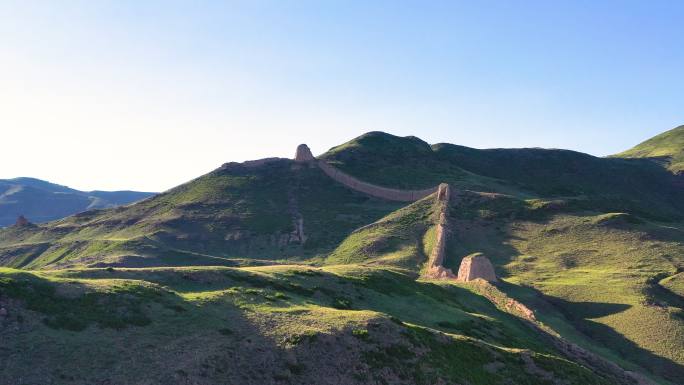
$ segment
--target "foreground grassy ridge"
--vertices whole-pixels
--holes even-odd
[[[466,287],[416,282],[398,271],[351,266],[320,269],[292,266],[242,268],[94,269],[32,273],[6,269],[0,271],[0,299],[10,313],[0,329],[3,345],[0,355],[1,383],[127,383],[262,383],[395,383],[402,384],[455,383],[486,384],[551,384],[560,379],[569,384],[606,384],[610,382],[548,350],[535,334],[515,317],[502,312]],[[75,312],[87,310],[91,315],[85,326],[51,320],[69,319]],[[110,316],[138,314],[146,321],[108,324]],[[122,303],[107,302],[122,297]],[[48,296],[42,300],[35,293]]]
[[[671,130],[656,136],[638,145],[631,149],[615,155],[615,157],[630,158],[652,158],[659,159],[665,163],[670,170],[676,173],[680,173],[684,172],[684,126],[680,126]]]
[[[0,265],[35,269],[47,267],[97,265],[157,266],[190,265],[235,265],[235,259],[311,258],[331,250],[353,229],[374,221],[398,208],[398,204],[370,198],[347,189],[333,181],[318,169],[296,166],[289,160],[279,160],[256,167],[229,164],[213,172],[138,204],[109,210],[91,211],[44,225],[0,230]],[[303,218],[306,241],[303,245],[295,231],[295,218]]]

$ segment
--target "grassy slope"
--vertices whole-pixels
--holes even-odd
[[[369,263],[399,267],[416,273],[425,262],[432,248],[429,242],[424,242],[424,237],[434,223],[434,194],[396,211],[376,222],[359,229],[350,234],[326,259],[326,264]]]
[[[388,135],[368,134],[332,151],[325,156],[350,172],[365,172],[367,180],[376,177],[391,186],[393,179],[406,181],[404,169],[414,169],[413,164],[427,164],[426,169],[439,169],[440,160],[466,171],[515,186],[521,191],[510,196],[465,194],[452,213],[456,227],[448,249],[450,257],[446,264],[456,270],[461,257],[476,252],[483,252],[492,258],[499,271],[512,285],[507,289],[531,303],[541,296],[538,306],[541,318],[573,340],[626,366],[639,369],[635,364],[676,383],[684,374],[684,303],[676,278],[666,279],[662,291],[657,282],[684,268],[684,227],[680,221],[684,194],[671,176],[656,164],[642,160],[602,159],[569,151],[532,149],[510,150],[478,150],[452,145],[435,145],[432,153],[418,141],[409,138],[404,144],[414,143],[421,150],[397,149],[396,153],[409,152],[408,161],[386,152]],[[365,241],[393,236],[391,228],[380,234],[377,227],[364,240],[353,236],[344,242],[363,246]],[[380,156],[393,165],[389,173],[384,169],[361,168],[364,162],[374,163]],[[363,247],[358,247],[355,256],[365,255]],[[377,256],[366,253],[369,262],[377,260]]]
[[[422,283],[394,271],[351,266],[316,269],[292,266],[249,268],[204,268],[67,270],[37,273],[0,269],[0,290],[9,315],[0,331],[3,342],[0,363],[3,384],[54,383],[189,383],[264,384],[287,383],[386,383],[409,384],[456,383],[485,384],[551,384],[560,377],[568,384],[606,384],[611,383],[578,365],[557,357],[528,327],[463,286]]]
[[[681,297],[684,297],[684,273],[678,273],[678,274],[667,277],[661,281],[660,280],[660,285],[666,289]]]
[[[684,269],[684,224],[650,222],[622,213],[607,213],[568,211],[555,205],[542,205],[538,202],[525,202],[526,210],[504,198],[497,198],[505,202],[473,202],[476,208],[454,212],[458,218],[449,251],[452,258],[446,262],[454,269],[462,256],[475,252],[483,252],[491,258],[501,275],[511,284],[509,291],[537,310],[539,317],[567,337],[628,367],[636,364],[675,383],[684,375],[684,298],[662,292],[657,282]],[[498,211],[492,211],[491,206],[498,206]],[[463,215],[469,211],[475,214]]]
[[[4,265],[34,269],[48,266],[105,265],[149,266],[182,265],[233,265],[247,258],[271,259],[314,257],[330,250],[352,230],[373,221],[398,208],[399,204],[378,200],[350,191],[331,180],[318,169],[295,168],[292,161],[281,160],[257,167],[246,167],[236,164],[230,164],[197,179],[140,203],[109,210],[91,211],[41,226],[0,230],[0,249]],[[289,237],[293,230],[293,211],[304,217],[304,232],[307,238],[303,248],[299,241]]]
[[[680,274],[672,276],[684,268],[684,225],[649,221],[624,213],[598,213],[581,210],[564,201],[520,200],[508,195],[465,193],[458,193],[451,211],[452,234],[447,249],[446,265],[456,272],[462,257],[477,252],[482,252],[490,258],[505,281],[500,288],[531,306],[540,319],[569,339],[631,370],[648,373],[675,383],[684,373],[684,299],[681,295]],[[426,198],[350,235],[330,257],[328,263],[361,263],[368,266],[384,265],[407,269],[416,274],[430,250],[429,233],[432,211],[431,198]]]
[[[665,162],[670,170],[676,173],[680,173],[684,172],[684,126],[680,126],[671,130],[656,136],[638,145],[633,148],[618,154],[614,155],[615,157],[626,158],[665,158]]]
[[[429,144],[415,137],[398,137],[380,132],[370,132],[339,146],[332,148],[320,157],[339,168],[359,178],[382,186],[406,189],[417,189],[433,187],[441,183],[446,182],[458,188],[473,190],[495,191],[525,194],[516,185],[474,174],[463,169],[456,164],[445,162],[437,158]]]
[[[447,144],[437,144],[432,147],[416,138],[402,138],[383,133],[375,132],[361,136],[326,153],[322,157],[343,170],[362,179],[390,187],[409,188],[421,188],[446,182],[458,189],[504,193],[522,198],[547,197],[572,198],[589,208],[607,211],[625,211],[638,212],[642,215],[666,220],[684,217],[684,201],[681,197],[681,188],[673,176],[661,167],[646,160],[605,159],[567,150],[521,149],[500,149],[482,150]]]

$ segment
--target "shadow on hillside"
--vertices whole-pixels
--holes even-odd
[[[198,319],[222,309],[220,318],[229,322],[223,327],[213,326],[217,338],[223,338],[218,330],[224,327],[231,330],[230,336],[241,336],[235,340],[227,340],[223,346],[230,353],[220,354],[222,360],[241,362],[245,355],[260,354],[256,346],[267,351],[268,368],[283,367],[283,362],[276,356],[288,353],[265,331],[263,322],[276,322],[272,321],[248,319],[245,310],[225,305],[240,298],[274,307],[304,306],[314,304],[328,308],[379,311],[406,321],[450,332],[455,332],[499,344],[505,337],[507,346],[526,348],[534,341],[514,341],[509,339],[512,324],[495,331],[495,323],[449,318],[450,311],[436,317],[431,315],[439,310],[433,306],[440,303],[467,313],[478,313],[493,316],[499,312],[491,303],[462,288],[454,287],[448,289],[432,283],[417,282],[407,275],[389,271],[369,271],[351,275],[339,275],[312,269],[275,270],[268,274],[242,269],[220,268],[215,270],[187,269],[176,271],[171,269],[149,270],[93,270],[68,273],[72,277],[86,275],[90,278],[110,278],[143,279],[183,293],[229,290],[224,297],[209,300],[198,307],[196,303],[185,302],[180,296],[174,295],[188,311],[164,321],[153,320],[153,325],[157,322],[183,323],[178,318],[187,318],[191,333],[206,327],[205,320]],[[614,330],[590,319],[618,313],[629,309],[630,305],[589,302],[573,302],[542,294],[534,289],[501,282],[496,286],[542,314],[555,314],[566,319],[567,323],[594,341],[607,347],[616,353],[662,377],[673,379],[684,375],[684,367],[641,348]],[[205,365],[231,371],[238,366],[218,363],[215,358],[207,357],[211,362]],[[373,300],[366,290],[371,290],[385,296],[381,301]],[[271,383],[273,378],[260,374],[251,374],[264,383]],[[398,305],[403,302],[411,302],[413,298],[424,298],[409,308]],[[187,366],[185,374],[202,372],[195,366]],[[254,345],[243,345],[247,335],[253,336]],[[350,334],[340,328],[331,335]],[[245,362],[246,368],[239,370],[250,374],[251,367]],[[286,317],[298,317],[297,313],[289,312]],[[200,337],[190,335],[188,342]],[[154,341],[159,346],[168,342]],[[333,358],[327,352],[325,360]],[[248,379],[240,379],[244,383],[251,383]],[[197,311],[209,313],[198,316]],[[424,301],[428,297],[436,302]]]
[[[580,334],[593,343],[595,347],[603,347],[625,360],[639,366],[643,370],[676,383],[684,376],[684,366],[667,358],[659,356],[639,346],[634,342],[612,328],[593,320],[628,310],[633,306],[626,304],[605,303],[584,301],[575,302],[544,294],[533,287],[516,285],[501,280],[495,285],[503,292],[534,310],[537,319],[558,331],[564,329],[557,324],[559,319],[576,330]],[[612,369],[596,360],[590,359],[590,365],[599,364],[595,369],[601,372]],[[581,354],[575,358],[581,361],[588,357]],[[556,339],[552,334],[548,334],[549,341]],[[582,347],[588,348],[587,344],[583,342]],[[567,334],[561,337],[568,338]]]
[[[634,342],[607,325],[591,320],[622,312],[630,308],[630,305],[592,302],[572,302],[561,298],[545,295],[538,292],[542,299],[552,305],[557,311],[563,315],[568,322],[584,335],[613,351],[626,360],[633,362],[655,374],[675,383],[684,377],[684,366],[666,358],[657,355],[641,347]]]
[[[684,243],[684,225],[677,223],[648,223],[643,226],[635,226],[636,230],[644,231],[646,240],[651,240],[665,242],[675,242]],[[675,265],[677,261],[669,261]]]
[[[666,273],[662,273],[654,276],[647,281],[647,284],[643,290],[643,293],[646,297],[647,304],[660,307],[675,307],[684,310],[684,297],[664,286],[661,283],[663,279],[670,275]],[[677,314],[680,318],[682,317],[681,312]]]
[[[476,252],[480,252],[487,256],[496,267],[506,265],[516,257],[520,252],[510,245],[510,241],[515,238],[506,231],[500,223],[481,221],[477,222],[466,220],[455,220],[452,224],[452,230],[447,242],[447,257],[444,263],[446,267],[451,268],[454,273],[458,271],[462,258]],[[497,274],[506,277],[506,272],[501,269],[497,269]]]
[[[121,384],[126,383],[177,384],[219,383],[232,384],[282,384],[291,382],[315,383],[323,367],[334,378],[343,378],[356,365],[348,351],[358,341],[347,324],[327,333],[312,334],[295,328],[279,336],[287,339],[288,349],[270,330],[276,319],[260,317],[234,302],[232,296],[204,301],[188,301],[176,293],[163,291],[158,288],[123,284],[119,289],[102,291],[78,281],[51,281],[28,272],[14,275],[0,285],[1,299],[11,298],[17,302],[0,303],[9,309],[9,318],[0,324],[3,340],[0,356],[4,376],[0,383],[22,383]],[[178,281],[164,273],[155,277],[157,281],[181,285],[188,280],[199,287],[209,284],[210,277],[177,272]],[[99,270],[104,276],[133,279],[136,272]],[[22,336],[4,331],[2,327],[7,324],[22,331]],[[32,354],[25,354],[26,343],[39,345]],[[257,278],[252,282],[240,281],[254,287],[263,286],[264,281]],[[137,323],[131,316],[142,317],[146,322]],[[35,366],[36,354],[41,358],[41,365]],[[121,318],[120,322],[112,323],[112,318]],[[81,323],[78,328],[71,327],[77,321]],[[235,284],[235,275],[232,280],[226,287]],[[253,295],[247,290],[242,295]],[[334,382],[321,380],[321,384]]]
[[[619,313],[631,308],[631,305],[626,304],[612,303],[586,302],[572,302],[564,300],[560,298],[543,295],[544,299],[549,302],[557,308],[562,310],[562,312],[567,319],[571,315],[571,320],[582,319],[591,319],[603,317]]]
[[[290,305],[299,306],[313,305],[344,310],[367,310],[381,312],[397,319],[450,333],[456,333],[511,347],[522,348],[540,347],[542,342],[530,334],[524,324],[517,324],[486,321],[481,317],[472,314],[481,314],[498,319],[507,319],[512,322],[519,320],[498,309],[489,301],[465,288],[453,285],[447,287],[429,282],[417,282],[415,276],[387,270],[371,269],[362,274],[341,276],[319,270],[285,270],[281,268],[274,274],[265,275],[247,270],[227,268],[177,270],[165,268],[161,269],[90,270],[70,271],[67,276],[94,279],[113,278],[143,280],[157,284],[183,294],[227,290],[233,295],[241,295],[236,290],[240,287],[254,288],[267,295],[259,299],[272,306],[281,306],[275,296],[277,292],[285,294]]]

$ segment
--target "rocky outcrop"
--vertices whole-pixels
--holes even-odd
[[[436,204],[438,208],[437,213],[437,222],[435,232],[435,243],[429,257],[427,266],[423,275],[425,278],[438,279],[450,279],[457,278],[451,270],[443,266],[446,255],[446,243],[449,231],[448,218],[448,212],[450,197],[450,188],[448,184],[440,184],[437,191],[436,198]]]
[[[492,265],[488,258],[480,253],[477,253],[464,257],[460,265],[457,278],[460,281],[468,282],[479,278],[489,282],[498,282]]]

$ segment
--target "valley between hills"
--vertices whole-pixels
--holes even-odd
[[[418,138],[370,132],[314,157],[306,146],[299,146],[293,159],[272,158],[224,165],[178,187],[124,206],[90,210],[46,223],[19,223],[0,230],[0,384],[595,384],[682,384],[684,377],[684,176],[681,165],[684,154],[684,126],[680,126],[613,157],[600,158],[574,151],[531,148],[481,150],[450,144],[429,144]]]

